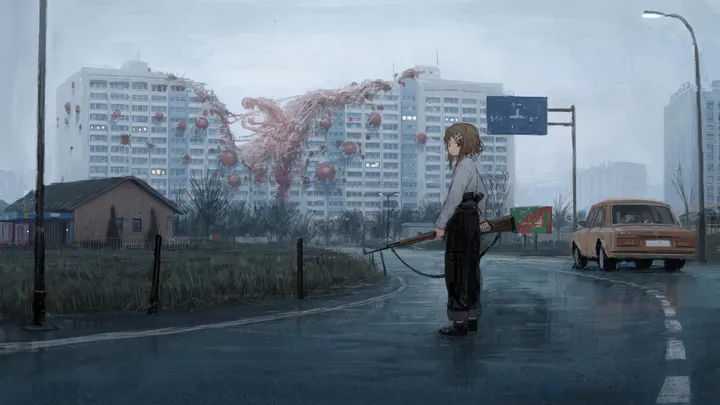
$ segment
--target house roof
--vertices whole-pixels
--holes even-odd
[[[60,183],[55,183],[45,186],[45,212],[73,212],[77,207],[126,182],[132,182],[168,206],[175,212],[179,214],[183,211],[174,203],[166,198],[144,181],[132,176],[125,176],[121,177],[112,177]],[[28,204],[34,204],[35,191],[31,192],[11,204],[3,211],[8,212],[25,212]]]

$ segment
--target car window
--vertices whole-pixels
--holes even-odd
[[[606,211],[605,206],[602,206],[598,207],[597,215],[595,217],[593,227],[600,227],[605,226],[605,222],[606,214],[605,216]]]
[[[677,225],[674,216],[669,208],[665,206],[645,204],[625,204],[621,205],[612,205],[612,224],[617,225],[659,224],[668,225]]]
[[[595,206],[592,206],[590,210],[586,219],[586,227],[592,227],[593,221],[595,220],[595,216],[597,212],[597,210]]]

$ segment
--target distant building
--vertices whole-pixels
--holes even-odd
[[[646,198],[648,190],[647,171],[645,164],[626,162],[606,162],[600,165],[580,170],[579,169],[577,181],[578,209],[588,210],[594,203],[612,198]]]
[[[682,168],[683,180],[685,187],[685,192],[689,195],[693,189],[697,193],[698,178],[696,100],[693,85],[686,83],[676,93],[672,95],[669,103],[664,110],[664,200],[676,210],[684,210],[682,200],[673,182],[679,166]],[[720,136],[720,80],[714,80],[707,91],[702,91],[701,102],[703,121],[703,135],[705,159],[704,175],[705,189],[705,202],[708,207],[717,206],[720,201],[720,149],[717,143]],[[691,203],[691,210],[697,210],[697,199]]]
[[[111,206],[115,206],[116,221],[122,239],[144,239],[148,231],[152,209],[155,210],[159,234],[166,238],[172,237],[172,226],[173,216],[182,212],[177,206],[143,181],[132,176],[95,179],[46,185],[45,191],[45,241],[48,246],[70,244],[96,240],[101,241],[106,239]],[[0,216],[0,244],[13,244],[22,245],[32,243],[34,236],[32,225],[34,218],[34,191],[9,205]]]

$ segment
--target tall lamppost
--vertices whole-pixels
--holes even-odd
[[[677,14],[672,14],[649,10],[643,12],[642,18],[673,18],[682,22],[691,35],[694,52],[696,96],[697,144],[698,182],[698,195],[699,199],[697,233],[697,246],[696,253],[697,261],[701,263],[706,263],[706,223],[705,200],[704,171],[703,137],[702,132],[701,83],[699,56],[699,50],[694,30],[687,20],[683,17]]]
[[[390,206],[390,198],[396,196],[400,195],[399,194],[398,192],[379,192],[379,195],[382,196],[386,197],[386,202],[387,210],[383,211],[386,217],[386,245],[390,244],[389,243],[390,220],[389,214]]]

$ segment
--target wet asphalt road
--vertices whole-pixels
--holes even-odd
[[[432,404],[463,401],[486,405],[526,404],[583,405],[646,404],[687,402],[685,378],[689,381],[693,404],[720,404],[720,270],[716,267],[689,267],[684,273],[670,274],[656,268],[639,273],[625,268],[615,273],[586,272],[571,271],[569,261],[561,258],[519,258],[491,256],[484,259],[484,310],[477,336],[442,340],[435,331],[445,324],[444,281],[419,278],[403,268],[395,259],[387,259],[389,272],[405,279],[407,290],[385,301],[360,307],[257,324],[171,335],[65,346],[0,356],[0,405],[29,404],[307,404]],[[441,252],[402,252],[403,258],[424,271],[439,272]]]

